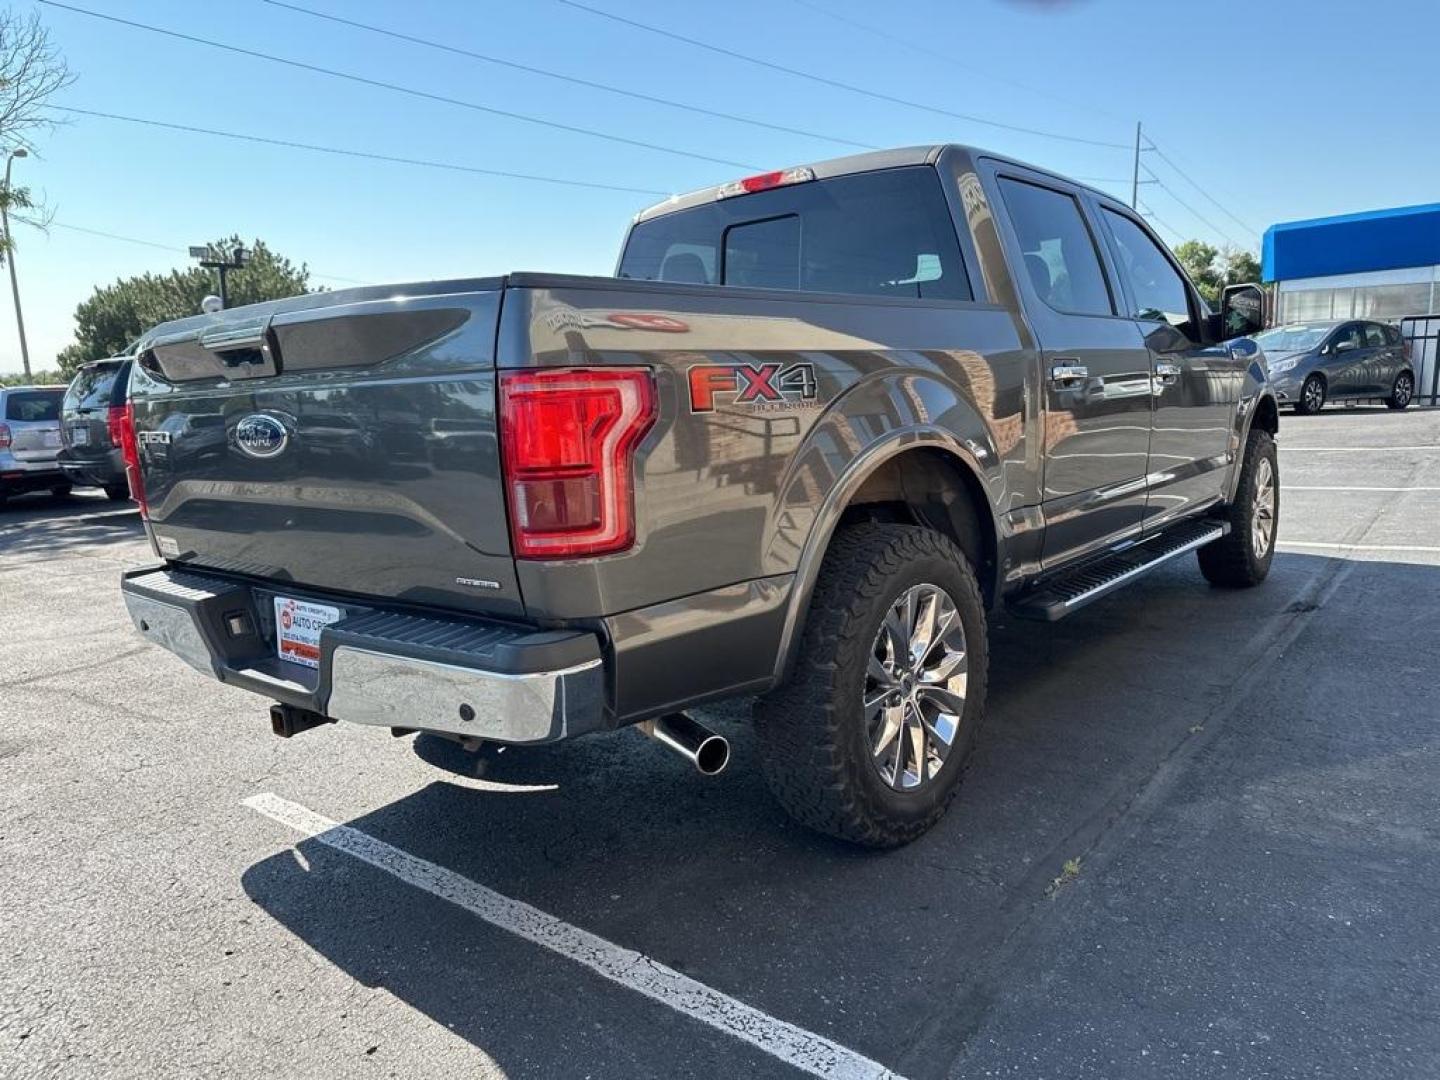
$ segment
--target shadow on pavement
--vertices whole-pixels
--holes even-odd
[[[51,496],[48,492],[14,496],[0,503],[0,558],[22,554],[62,554],[73,548],[144,539],[144,531],[136,504],[129,501],[117,502],[100,495],[85,493],[62,497]]]
[[[1316,756],[1362,757],[1378,750],[1359,736],[1322,744],[1305,718],[1251,713],[1234,686],[1247,670],[1258,670],[1258,684],[1317,688],[1303,649],[1280,649],[1277,637],[1344,625],[1348,612],[1405,597],[1434,625],[1440,617],[1440,567],[1279,555],[1267,586],[1242,593],[1209,589],[1187,561],[1056,624],[1021,623],[1000,614],[992,631],[991,716],[964,787],[946,819],[921,841],[893,853],[862,852],[811,834],[788,822],[764,789],[743,708],[705,714],[735,746],[732,768],[710,782],[634,731],[595,737],[548,749],[511,750],[482,757],[484,779],[512,790],[486,790],[444,778],[346,824],[680,970],[759,1009],[837,1041],[916,1079],[943,1075],[1027,959],[1024,945],[1065,909],[1046,894],[1064,862],[1122,834],[1138,793],[1195,737],[1216,754],[1258,724],[1274,729],[1248,767],[1276,773],[1318,767]],[[242,884],[256,904],[365,986],[380,986],[482,1049],[514,1076],[793,1075],[779,1062],[666,1010],[313,840],[250,867]],[[1411,662],[1404,654],[1375,654],[1365,633],[1326,646],[1329,675]],[[414,752],[441,769],[473,777],[476,759],[443,740],[420,739]],[[1436,741],[1430,724],[1393,721],[1383,752]],[[1124,914],[1138,924],[1174,915],[1145,907]]]

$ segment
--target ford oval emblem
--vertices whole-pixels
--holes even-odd
[[[258,413],[246,416],[237,423],[235,430],[235,439],[238,449],[247,456],[259,459],[271,459],[282,453],[288,445],[289,435],[284,424],[273,416]]]

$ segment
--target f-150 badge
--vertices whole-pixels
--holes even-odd
[[[692,413],[715,412],[718,397],[722,403],[762,409],[780,410],[806,407],[814,403],[817,395],[817,384],[813,364],[802,363],[785,366],[779,363],[765,363],[757,365],[740,364],[728,365],[697,365],[688,369],[689,394]]]

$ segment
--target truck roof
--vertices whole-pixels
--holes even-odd
[[[788,167],[812,169],[817,180],[846,175],[914,165],[934,165],[945,152],[959,152],[975,158],[982,157],[1015,165],[1081,186],[1106,198],[1113,198],[1109,194],[1050,169],[976,147],[961,144],[944,143],[888,149],[800,164]],[[638,223],[674,212],[713,202],[723,184],[717,184],[684,194],[672,196],[637,213],[633,222]]]

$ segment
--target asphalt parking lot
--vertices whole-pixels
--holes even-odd
[[[1282,419],[1281,547],[1268,583],[1243,594],[1209,589],[1188,558],[1055,625],[995,618],[990,720],[966,785],[948,818],[918,843],[889,855],[857,852],[794,827],[765,793],[741,707],[710,715],[737,747],[731,770],[707,782],[633,731],[551,749],[470,758],[445,744],[344,725],[276,740],[258,697],[210,683],[133,635],[116,587],[119,570],[151,560],[136,517],[96,497],[15,499],[0,518],[0,1075],[8,1077],[632,1077],[741,1076],[1066,1077],[1437,1077],[1440,1068],[1440,410],[1328,409],[1319,417]]]

